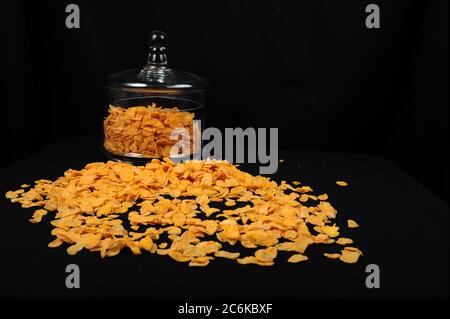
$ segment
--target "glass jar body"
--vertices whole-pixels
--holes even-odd
[[[103,129],[104,135],[103,148],[107,157],[113,160],[123,161],[138,164],[145,163],[155,158],[190,159],[200,152],[201,146],[200,137],[204,120],[205,98],[205,90],[154,88],[131,88],[109,87],[108,91],[110,104],[105,111],[103,122]]]

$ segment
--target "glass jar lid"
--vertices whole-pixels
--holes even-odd
[[[207,89],[207,81],[195,74],[175,69],[168,67],[166,54],[167,42],[167,37],[165,33],[161,31],[153,31],[150,36],[149,43],[149,54],[147,64],[141,69],[133,69],[114,74],[108,78],[106,86],[112,88],[147,89],[153,89],[201,90]]]

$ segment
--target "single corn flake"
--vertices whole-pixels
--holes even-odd
[[[336,253],[324,253],[323,255],[328,258],[333,259],[338,259],[341,255],[342,254]]]
[[[210,257],[197,257],[199,258],[192,259],[189,263],[189,267],[204,267],[208,265],[210,260],[214,258]]]
[[[348,186],[348,183],[344,181],[336,181],[336,184],[339,186],[344,187]]]
[[[295,254],[291,256],[287,261],[290,263],[297,263],[308,260],[308,257],[304,255],[300,254]]]
[[[341,251],[341,256],[338,258],[342,261],[346,263],[356,263],[361,255],[361,253],[357,251],[345,250],[345,249]]]
[[[157,247],[155,246],[152,239],[150,236],[145,236],[147,237],[142,238],[139,242],[141,248],[146,250],[150,252],[154,251],[153,250],[153,246]]]
[[[353,240],[349,238],[341,237],[342,238],[337,238],[339,239],[335,242],[340,245],[345,245],[352,244],[353,242]]]
[[[348,228],[358,228],[359,226],[357,222],[353,220],[349,219],[348,221],[347,219],[347,224]]]
[[[264,249],[260,249],[255,252],[255,256],[258,261],[265,262],[272,262],[277,256],[277,251],[276,247],[271,247]]]
[[[240,264],[246,265],[250,264],[254,264],[262,266],[272,266],[275,264],[271,261],[260,261],[254,256],[249,256],[247,257],[241,258],[239,259],[238,257],[237,262]]]
[[[321,227],[321,231],[329,237],[333,238],[339,236],[339,227],[338,227],[334,225],[332,226],[323,226]]]
[[[54,240],[48,244],[48,247],[53,248],[55,248],[60,246],[65,242],[58,238]]]
[[[230,252],[226,251],[224,251],[218,250],[220,251],[216,251],[214,254],[215,257],[220,257],[235,260],[233,259],[237,259],[240,255],[241,254],[237,252],[235,253]]]
[[[345,248],[344,246],[344,250],[352,251],[357,252],[361,255],[363,255],[362,251],[359,249],[355,247],[346,246]]]
[[[48,212],[44,209],[39,209],[37,210],[36,210],[32,216],[32,217],[29,221],[32,223],[40,223],[42,221],[43,215],[44,217],[47,213]]]

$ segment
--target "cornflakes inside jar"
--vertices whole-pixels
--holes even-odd
[[[166,54],[167,42],[166,35],[160,31],[153,31],[150,36],[149,47],[150,51],[147,64],[141,69],[134,69],[115,74],[109,77],[107,84],[110,103],[105,113],[103,122],[104,136],[103,148],[108,158],[115,160],[139,164],[150,160],[154,158],[191,159],[201,151],[201,138],[202,122],[204,118],[204,101],[207,84],[203,78],[188,72],[173,69],[168,67]]]

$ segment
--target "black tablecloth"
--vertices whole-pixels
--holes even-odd
[[[288,254],[280,254],[274,267],[245,266],[225,259],[216,259],[206,268],[189,268],[187,264],[175,262],[169,257],[150,254],[134,256],[128,250],[112,258],[101,259],[99,254],[83,251],[74,256],[68,256],[64,248],[49,249],[46,244],[52,240],[48,215],[39,225],[27,222],[34,209],[24,209],[4,198],[4,193],[41,178],[54,179],[62,175],[67,168],[79,169],[89,162],[105,160],[97,141],[76,139],[54,143],[37,154],[0,171],[2,198],[0,202],[1,226],[0,297],[126,297],[159,298],[381,298],[448,297],[448,205],[442,201],[389,161],[377,156],[291,151],[279,152],[283,160],[277,173],[272,178],[276,180],[298,180],[314,188],[316,194],[327,193],[338,212],[337,223],[342,226],[342,234],[355,239],[355,245],[363,250],[364,255],[357,264],[351,265],[322,257],[323,252],[338,250],[336,246],[314,245],[307,249],[308,261],[298,264],[286,263]],[[67,264],[78,264],[81,275],[81,289],[67,289],[65,285],[66,275],[65,269]],[[380,289],[368,289],[365,284],[366,268],[371,263],[380,267]],[[347,218],[353,218],[360,224],[360,228],[350,230],[345,227]],[[349,182],[349,187],[337,187],[334,181],[342,179]],[[256,167],[242,164],[242,169],[255,173]]]

